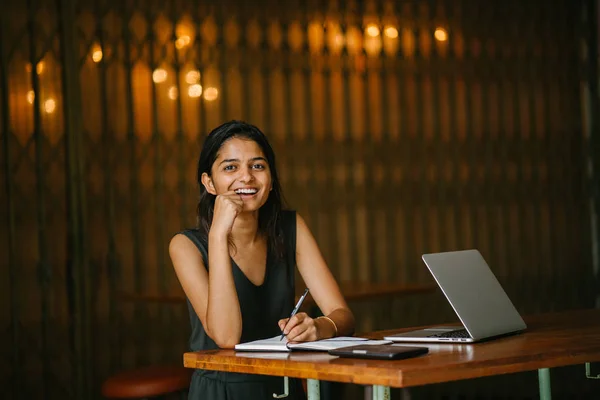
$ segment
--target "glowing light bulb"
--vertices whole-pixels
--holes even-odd
[[[42,61],[41,61],[36,64],[36,73],[39,75],[43,73],[45,69],[45,63]],[[30,73],[31,71],[31,64],[29,63],[27,63],[25,67],[26,71],[26,72]]]
[[[198,83],[198,82],[200,79],[200,72],[196,70],[190,70],[186,75],[185,79],[188,84],[192,85]]]
[[[33,104],[35,97],[35,92],[32,90],[31,90],[27,92],[27,101],[29,104]]]
[[[373,24],[369,24],[366,29],[365,31],[367,35],[373,37],[377,37],[380,33],[379,27],[377,25]]]
[[[440,27],[439,27],[435,29],[434,35],[435,39],[441,42],[445,41],[448,39],[448,35],[446,30]]]
[[[156,83],[160,83],[164,82],[167,78],[167,71],[162,68],[155,69],[152,75],[153,81]]]
[[[398,37],[398,30],[393,26],[387,26],[384,30],[384,34],[389,38],[393,39]]]
[[[93,46],[92,51],[92,60],[96,63],[100,62],[102,60],[103,56],[102,48],[98,45],[97,44]]]
[[[177,49],[181,49],[188,45],[190,42],[190,37],[187,35],[182,35],[176,40],[175,44]]]
[[[210,87],[205,90],[204,97],[207,101],[212,101],[218,98],[218,91],[217,89],[213,87]]]
[[[50,98],[44,102],[44,109],[46,113],[50,114],[54,112],[56,108],[56,103],[54,99]]]
[[[171,86],[168,91],[168,95],[169,99],[173,100],[177,99],[178,95],[178,90],[176,86]]]
[[[201,85],[199,84],[194,84],[188,87],[188,96],[194,98],[200,97],[202,95],[203,89]]]

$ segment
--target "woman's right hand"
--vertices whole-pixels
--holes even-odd
[[[211,234],[227,237],[231,232],[235,219],[243,209],[243,201],[240,196],[233,191],[229,191],[216,196],[214,208],[214,212],[211,227]]]

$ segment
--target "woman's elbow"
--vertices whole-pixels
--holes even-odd
[[[208,334],[218,347],[222,349],[234,349],[235,345],[240,343],[240,335],[235,335],[227,334],[220,333],[222,334],[211,332],[207,332]]]
[[[239,340],[223,339],[225,340],[213,339],[215,343],[221,349],[234,349],[235,345],[239,343]]]

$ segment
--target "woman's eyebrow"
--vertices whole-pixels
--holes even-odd
[[[240,162],[240,160],[238,159],[233,158],[231,159],[226,159],[222,160],[219,164],[220,165],[224,163],[231,162]],[[267,161],[264,157],[260,156],[256,157],[254,157],[249,161],[256,161],[261,160],[267,162]]]
[[[239,162],[239,159],[226,159],[222,161],[218,164],[220,165],[224,163],[231,162]]]

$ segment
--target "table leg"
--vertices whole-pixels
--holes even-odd
[[[551,387],[550,372],[549,368],[542,368],[538,370],[539,388],[539,394],[540,400],[551,400]]]
[[[275,393],[273,393],[273,398],[280,399],[285,398],[289,396],[289,379],[286,375],[286,377],[284,377],[284,391],[282,394],[278,395]]]
[[[592,375],[591,368],[591,364],[589,363],[585,363],[586,377],[589,379],[600,379],[600,374],[596,375],[597,376]]]
[[[390,388],[386,386],[377,385],[373,385],[373,400],[390,400]]]
[[[307,386],[308,394],[307,399],[310,400],[320,400],[320,384],[319,380],[309,379],[307,379]]]

